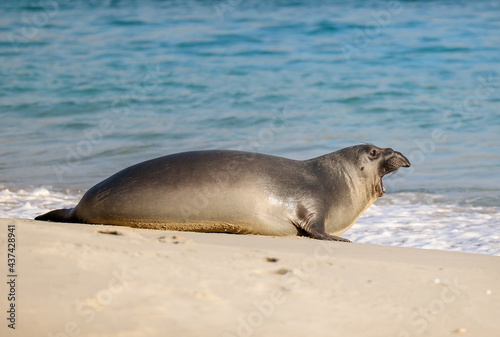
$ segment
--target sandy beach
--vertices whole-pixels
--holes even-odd
[[[435,0],[273,1],[216,0],[206,1],[5,1],[0,6],[0,118],[0,337],[142,337],[147,336],[212,337],[432,337],[461,336],[500,337],[500,70],[500,1]],[[79,211],[51,213],[45,220],[160,224],[168,217],[171,229],[200,228],[234,229],[242,233],[295,234],[297,225],[314,237],[337,234],[355,243],[320,241],[309,238],[184,232],[31,220],[51,211],[76,207]]]
[[[23,220],[0,219],[0,236],[4,281],[1,288],[3,320],[1,336],[306,336],[498,336],[500,332],[500,257],[429,250],[319,241],[307,238],[170,232],[97,225],[51,223]],[[15,225],[15,290],[8,285],[7,248],[7,225]],[[15,304],[15,330],[9,328],[7,295],[15,291],[15,300],[8,302]]]

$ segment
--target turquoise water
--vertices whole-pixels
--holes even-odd
[[[429,203],[429,195],[437,195],[440,203],[455,204],[461,207],[498,207],[500,203],[500,1],[268,1],[57,1],[3,1],[0,7],[0,188],[11,191],[30,191],[43,186],[49,190],[77,195],[122,168],[147,159],[181,151],[208,149],[242,149],[301,159],[313,157],[363,142],[397,149],[411,159],[413,167],[385,180],[388,194],[414,193],[423,196],[416,203]]]

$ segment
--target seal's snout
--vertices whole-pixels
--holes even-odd
[[[400,167],[410,167],[411,165],[409,161],[402,153],[395,151],[394,153],[397,157],[399,161],[400,165]]]
[[[385,174],[390,173],[395,171],[401,167],[410,167],[411,165],[408,159],[401,153],[393,150],[389,148],[384,150],[384,154],[386,157],[386,161],[384,167]]]

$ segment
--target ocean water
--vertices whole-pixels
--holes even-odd
[[[88,188],[123,168],[148,159],[181,151],[209,149],[240,149],[303,160],[363,142],[396,149],[408,157],[413,166],[385,179],[386,195],[371,206],[344,236],[356,242],[500,255],[500,1],[288,1],[234,0],[196,1],[5,1],[0,6],[0,217],[31,218],[50,209],[74,206]]]

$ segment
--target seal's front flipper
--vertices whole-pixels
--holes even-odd
[[[293,223],[300,231],[304,232],[305,236],[308,236],[315,239],[322,240],[336,241],[345,242],[351,242],[350,240],[339,237],[340,236],[331,235],[325,232],[325,225],[323,219],[318,219],[314,213],[309,213],[308,215],[297,221]]]
[[[323,239],[324,240],[336,241],[352,243],[353,242],[349,240],[338,236],[332,235],[325,233],[324,232],[322,240]]]
[[[329,233],[323,232],[324,233],[319,232],[314,229],[310,229],[310,230],[305,232],[310,236],[315,239],[333,241],[347,242],[351,243],[353,242],[349,240],[338,236],[327,234]]]

